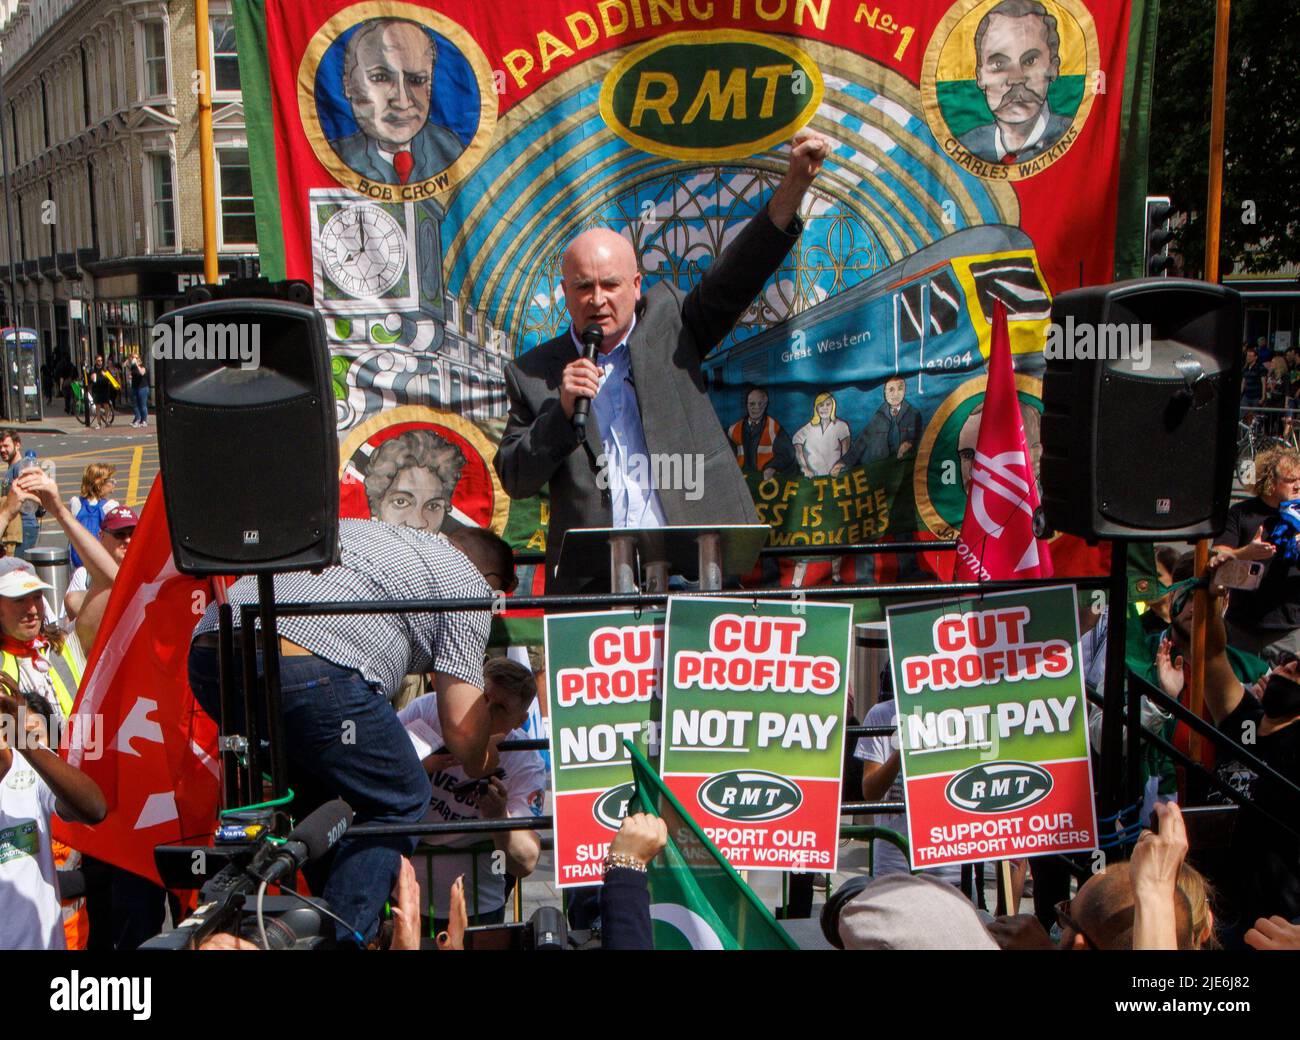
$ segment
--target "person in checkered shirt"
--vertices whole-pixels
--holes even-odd
[[[489,708],[483,693],[483,659],[491,620],[489,610],[430,613],[279,617],[282,717],[297,819],[331,798],[342,797],[355,811],[354,825],[419,823],[430,804],[430,783],[390,702],[406,674],[432,673],[438,697],[439,720],[446,747],[470,777],[483,777],[498,767]],[[489,531],[466,527],[445,538],[373,520],[340,520],[341,562],[318,573],[300,572],[274,576],[276,602],[364,601],[491,597],[493,590],[512,592],[516,582],[510,546]],[[378,930],[379,914],[396,880],[400,858],[415,850],[415,837],[343,838],[330,861],[305,871],[314,889],[369,942]],[[212,604],[196,627],[189,656],[189,679],[197,701],[215,719],[219,718],[220,693],[217,654],[217,604]],[[227,592],[238,625],[241,605],[258,603],[257,578],[245,576]],[[236,668],[235,731],[243,732],[241,676]],[[339,925],[339,943],[356,941]],[[263,709],[259,733],[268,733]]]

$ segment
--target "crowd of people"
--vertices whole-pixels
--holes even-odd
[[[1141,728],[1187,754],[1192,730],[1146,690],[1152,689],[1186,705],[1192,655],[1195,587],[1207,587],[1207,635],[1203,718],[1222,734],[1221,742],[1204,741],[1206,772],[1179,767],[1174,758],[1149,742],[1138,749],[1142,790],[1129,819],[1182,834],[1176,884],[1177,948],[1217,947],[1300,948],[1300,724],[1300,538],[1300,452],[1278,445],[1258,455],[1250,493],[1230,507],[1226,528],[1213,541],[1207,579],[1195,581],[1195,553],[1161,545],[1154,560],[1160,593],[1126,620],[1126,697],[1140,697]],[[1064,945],[1117,948],[1136,942],[1133,924],[1134,898],[1155,888],[1137,880],[1144,837],[1129,863],[1109,865],[1090,857],[1040,857],[1027,861],[1034,913],[1017,922],[988,928],[989,937],[1001,944],[1047,945],[1050,933]],[[1080,620],[1085,687],[1095,702],[1090,708],[1090,742],[1097,767],[1103,715],[1095,703],[1105,689],[1106,646],[1114,622],[1106,612],[1083,611]],[[861,795],[867,801],[902,801],[898,740],[869,736],[858,741],[854,756],[862,762]],[[899,843],[876,839],[873,864],[878,877],[911,873]],[[897,710],[887,683],[863,723],[874,727],[896,725]],[[1189,856],[1178,804],[1196,807],[1196,841]],[[961,871],[950,867],[923,871],[926,878],[960,886]],[[905,836],[906,814],[876,817],[876,824]],[[1026,874],[1014,871],[1012,901],[1018,903]],[[1162,860],[1174,855],[1161,836]]]
[[[1258,457],[1251,496],[1233,506],[1206,579],[1205,716],[1222,736],[1204,776],[1130,740],[1124,753],[1142,756],[1143,791],[1130,812],[1149,826],[1143,835],[1122,833],[1131,855],[1037,858],[1014,871],[1005,914],[995,920],[952,868],[914,873],[898,847],[878,839],[870,874],[840,901],[828,931],[844,948],[1300,948],[1300,567],[1300,453],[1280,446]],[[489,610],[432,613],[290,616],[278,620],[281,722],[296,817],[339,797],[353,807],[355,825],[391,825],[391,832],[342,836],[327,858],[304,868],[305,879],[339,917],[333,936],[339,945],[459,948],[467,926],[502,922],[514,887],[538,867],[542,841],[529,827],[423,839],[394,831],[423,824],[534,818],[545,812],[549,771],[537,751],[500,750],[501,743],[534,734],[542,662],[489,656]],[[766,395],[751,391],[746,418],[728,433],[717,419],[700,376],[700,363],[753,301],[800,234],[799,208],[830,150],[827,139],[804,129],[793,139],[787,171],[769,199],[687,294],[663,282],[644,294],[631,245],[609,229],[589,229],[571,243],[561,263],[571,330],[515,359],[504,371],[511,412],[493,465],[510,496],[528,498],[549,490],[548,569],[554,565],[567,529],[756,522],[743,467],[794,464],[806,472],[831,472],[855,446],[829,394],[818,398],[808,423],[785,442],[765,419]],[[50,735],[66,718],[140,517],[116,498],[112,466],[87,466],[78,494],[64,501],[52,476],[28,465],[18,432],[0,430],[0,459],[6,467],[0,520],[8,553],[0,569],[0,946],[134,948],[177,917],[163,888],[106,863],[84,863],[90,885],[84,908],[61,905],[58,872],[77,860],[49,834],[52,814],[94,825],[110,808],[97,783],[50,751]],[[339,521],[340,562],[320,571],[275,575],[278,602],[492,599],[516,588],[514,552],[492,531],[461,523],[432,529],[382,515]],[[1140,615],[1124,619],[1083,611],[1082,671],[1091,694],[1105,689],[1106,641],[1125,626],[1127,697],[1142,697],[1141,726],[1178,746],[1187,733],[1158,697],[1184,698],[1192,652],[1194,558],[1163,546],[1156,559],[1160,588]],[[662,820],[636,814],[624,821],[605,861],[605,882],[589,908],[610,949],[653,945],[646,870],[667,839]],[[203,712],[221,719],[216,600],[195,623],[186,658],[189,687]],[[862,772],[845,799],[903,801],[897,741],[868,736],[853,750]],[[23,559],[44,516],[65,531],[77,568],[60,605],[45,601],[51,589]],[[652,483],[637,458],[652,450],[703,453],[709,494],[701,501]],[[862,450],[900,457],[915,448],[916,430],[897,380]],[[1239,802],[1227,839],[1201,842],[1189,807]],[[264,700],[242,697],[243,671],[236,669],[226,722],[245,733],[244,704],[258,704],[258,732],[269,732]],[[100,357],[89,384],[97,409],[131,376]],[[896,726],[898,711],[883,683],[866,725]],[[1269,378],[1248,355],[1247,404],[1267,401]],[[235,608],[258,602],[258,580],[244,576],[223,594]],[[578,333],[596,324],[603,334],[595,359],[585,357]],[[261,670],[264,637],[241,630],[236,608],[236,651],[250,638]],[[601,591],[561,574],[547,592]],[[245,949],[248,937],[221,935],[210,946]],[[591,424],[573,423],[583,398],[590,400]],[[876,822],[905,834],[906,814]],[[1034,913],[1016,912],[1031,884]]]
[[[1300,410],[1300,348],[1291,345],[1284,350],[1273,351],[1262,339],[1256,345],[1243,345],[1242,387],[1241,392],[1242,421],[1257,426],[1260,435],[1291,439],[1295,425],[1294,410]],[[1252,408],[1292,410],[1286,413],[1269,411],[1252,412]]]
[[[1176,768],[1168,754],[1144,745],[1141,755],[1142,797],[1131,813],[1147,826],[1126,861],[1115,856],[1039,857],[1015,864],[1010,904],[1018,909],[1028,866],[1034,913],[997,918],[975,908],[981,897],[952,899],[913,885],[919,878],[959,889],[962,872],[952,867],[926,869],[914,878],[904,855],[889,837],[874,839],[874,876],[909,878],[902,888],[869,884],[839,919],[844,945],[862,948],[966,948],[1185,949],[1219,948],[1300,949],[1300,794],[1290,789],[1300,783],[1300,660],[1288,653],[1265,660],[1229,641],[1234,611],[1250,610],[1244,590],[1223,588],[1213,577],[1233,557],[1223,550],[1211,558],[1204,691],[1205,714],[1226,740],[1207,755],[1214,779]],[[1182,701],[1190,668],[1194,603],[1190,594],[1194,555],[1163,547],[1156,561],[1164,594],[1128,625],[1127,696],[1141,696],[1141,727],[1186,750],[1187,727],[1142,692],[1144,683]],[[861,794],[868,801],[902,801],[898,740],[887,737],[860,738],[855,754],[863,763]],[[1082,649],[1086,688],[1093,695],[1103,690],[1107,616],[1104,612],[1085,636]],[[1229,810],[1216,827],[1197,816],[1199,841],[1192,846],[1179,804]],[[895,725],[897,712],[888,688],[863,722],[869,726]],[[907,834],[906,813],[877,817],[876,824],[900,835]],[[1098,765],[1101,713],[1094,708],[1090,728],[1094,767]],[[934,907],[934,917],[898,915],[903,903],[915,907],[918,901]],[[1237,806],[1223,790],[1235,790],[1249,804]],[[1157,931],[1142,927],[1145,898],[1146,921],[1161,920]]]
[[[65,348],[56,349],[52,357],[40,367],[41,390],[47,407],[52,406],[55,396],[63,399],[65,415],[76,415],[92,428],[103,428],[111,423],[116,413],[132,410],[132,428],[149,427],[150,372],[141,354],[134,350],[119,351],[111,336],[107,354],[96,353],[92,364],[78,368]],[[83,354],[88,348],[83,340]]]

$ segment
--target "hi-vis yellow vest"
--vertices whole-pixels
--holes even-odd
[[[70,635],[65,640],[61,651],[46,656],[51,668],[49,674],[57,696],[64,719],[71,717],[73,705],[82,676],[84,662],[79,647],[74,646],[76,637]],[[19,662],[16,656],[6,651],[0,651],[0,671],[17,683],[19,679]]]

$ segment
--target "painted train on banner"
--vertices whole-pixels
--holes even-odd
[[[1121,117],[1144,69],[1126,61],[1130,27],[1142,24],[1143,0],[915,0],[906,4],[849,0],[541,0],[526,7],[480,2],[237,0],[242,59],[250,76],[264,54],[270,109],[250,143],[255,156],[275,155],[275,176],[258,187],[259,221],[280,231],[284,250],[262,248],[266,274],[310,278],[332,342],[345,512],[436,530],[462,523],[492,525],[520,548],[542,549],[546,503],[508,501],[490,465],[506,416],[504,365],[567,327],[559,264],[565,244],[588,226],[608,224],[634,244],[646,281],[691,286],[780,178],[789,136],[806,124],[831,138],[835,150],[810,193],[800,242],[705,369],[711,396],[775,543],[831,545],[876,539],[950,537],[960,523],[981,410],[993,301],[1007,305],[1018,384],[1031,448],[1037,441],[1042,350],[1053,291],[1112,279],[1121,183]],[[788,583],[892,577],[914,560],[858,561],[789,561],[778,577]]]

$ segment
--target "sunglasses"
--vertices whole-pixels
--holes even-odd
[[[125,529],[106,531],[106,533],[118,540],[125,540],[134,536],[135,527]]]
[[[1056,904],[1054,908],[1058,925],[1063,932],[1067,927],[1081,936],[1089,950],[1098,950],[1099,948],[1092,940],[1087,933],[1071,916],[1071,908],[1072,900],[1064,900]]]

